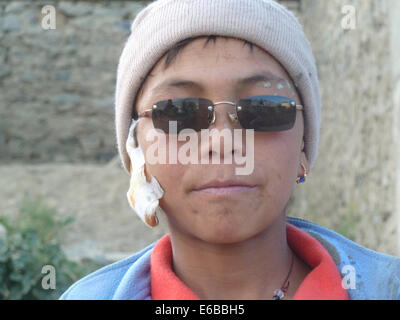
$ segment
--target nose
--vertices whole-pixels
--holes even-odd
[[[236,105],[234,102],[230,101],[220,101],[213,104],[214,108],[213,118],[211,124],[209,125],[213,125],[216,123],[217,115],[216,115],[218,112],[218,119],[222,119],[223,123],[225,119],[224,114],[228,113],[227,114],[228,118],[230,121],[232,125],[234,125],[238,123],[237,112],[236,114],[236,109],[232,108],[229,109],[232,109],[228,112],[225,107],[223,110],[222,107],[216,107],[218,108],[214,107],[218,105],[224,105],[222,104],[229,105],[235,107]],[[224,122],[224,127],[226,127],[225,124]]]
[[[231,101],[219,101],[213,104],[214,110],[213,118],[209,128],[208,134],[209,134],[208,144],[203,144],[201,148],[201,153],[202,157],[208,158],[208,163],[228,163],[233,163],[232,157],[237,153],[243,155],[243,150],[245,150],[245,146],[243,145],[244,139],[237,139],[237,134],[234,134],[234,129],[241,129],[237,119],[236,108],[235,109],[236,104]]]

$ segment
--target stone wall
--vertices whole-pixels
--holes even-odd
[[[399,79],[399,60],[393,59],[392,42],[399,44],[400,38],[392,38],[395,28],[400,29],[398,15],[390,15],[394,7],[394,1],[337,0],[333,1],[303,0],[300,18],[306,33],[309,37],[317,60],[320,78],[323,104],[321,138],[319,156],[306,184],[299,187],[295,194],[296,199],[291,209],[292,214],[306,217],[337,230],[362,244],[374,249],[393,254],[399,254],[397,243],[397,218],[399,213],[396,207],[396,172],[400,164],[400,159],[398,155],[399,141],[395,139],[394,132],[396,127],[394,121],[399,115],[396,111],[400,107],[394,101],[394,93],[395,79]],[[342,9],[343,5],[352,5],[356,10],[356,28],[352,30],[343,30],[341,23],[343,18]]]
[[[307,218],[337,231],[365,246],[391,254],[399,254],[398,231],[400,224],[400,167],[399,126],[400,80],[399,37],[399,22],[400,12],[397,0],[336,0],[332,1],[302,0],[297,14],[312,45],[318,65],[323,104],[321,137],[319,155],[306,184],[297,186],[288,211],[289,215]],[[99,196],[99,204],[104,200],[101,194],[92,194],[91,190],[99,183],[99,173],[111,167],[101,166],[116,155],[113,106],[117,63],[133,18],[146,2],[133,1],[129,2],[108,1],[94,2],[50,1],[36,2],[14,1],[0,2],[0,161],[1,165],[43,163],[87,163],[100,165],[97,170],[85,172],[85,182],[76,201],[85,201],[84,195],[93,195],[92,202]],[[65,206],[82,219],[78,222],[89,227],[78,227],[79,238],[97,239],[104,250],[115,251],[123,250],[117,240],[111,249],[108,240],[97,235],[92,220],[80,212],[81,206]],[[116,224],[125,225],[124,214],[130,210],[127,204],[121,207],[120,201],[125,201],[124,195],[106,198],[110,206],[94,205],[92,215],[104,215],[112,206],[123,212]],[[41,8],[46,4],[53,4],[56,10],[57,25],[55,30],[43,30],[41,26]],[[356,29],[344,30],[341,26],[343,5],[353,5],[356,10]],[[147,243],[155,237],[140,227],[136,237]],[[66,203],[59,200],[60,194],[48,192],[43,186],[43,192],[49,196],[51,203]],[[58,183],[63,183],[69,166],[63,166]],[[57,179],[57,168],[50,169],[51,179]],[[6,185],[13,175],[4,175],[1,183]],[[118,175],[122,184],[128,184],[127,175]],[[71,196],[75,187],[70,181]],[[132,223],[142,223],[133,218]]]
[[[0,124],[0,163],[28,162],[32,163],[55,162],[106,162],[116,154],[113,114],[116,73],[118,58],[129,32],[130,23],[138,11],[143,6],[143,2],[121,2],[115,1],[83,2],[75,3],[71,1],[0,1]],[[42,19],[46,16],[41,12],[43,5],[53,5],[56,10],[56,30],[43,30]]]

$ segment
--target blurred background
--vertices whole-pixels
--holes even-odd
[[[131,210],[126,198],[130,177],[122,168],[117,152],[114,125],[114,97],[117,63],[134,17],[150,1],[0,1],[0,299],[56,299],[70,283],[100,266],[130,255],[158,239],[167,231],[164,217],[160,217],[161,225],[154,229],[147,228]],[[332,229],[368,248],[400,257],[400,0],[288,0],[280,1],[298,17],[311,44],[317,61],[323,104],[319,155],[306,183],[297,186],[288,207],[288,215],[307,219]],[[42,265],[54,265],[57,271],[57,290],[41,290]],[[50,11],[42,11],[48,4],[55,9],[55,29],[47,18]]]

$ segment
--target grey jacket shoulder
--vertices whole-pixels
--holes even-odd
[[[352,241],[333,231],[311,222],[297,218],[287,218],[288,222],[298,227],[312,236],[316,239],[325,247],[332,257],[343,279],[345,280],[344,285],[347,289],[351,299],[380,299],[384,300],[393,299],[400,299],[400,258],[371,250]]]

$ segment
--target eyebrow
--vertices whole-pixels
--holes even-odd
[[[193,81],[179,78],[172,78],[163,82],[152,89],[152,93],[155,94],[160,91],[176,88],[195,88],[201,90],[205,89],[201,84]],[[275,81],[284,81],[286,80],[270,72],[266,71],[240,78],[236,81],[236,86],[246,86],[260,82]]]

